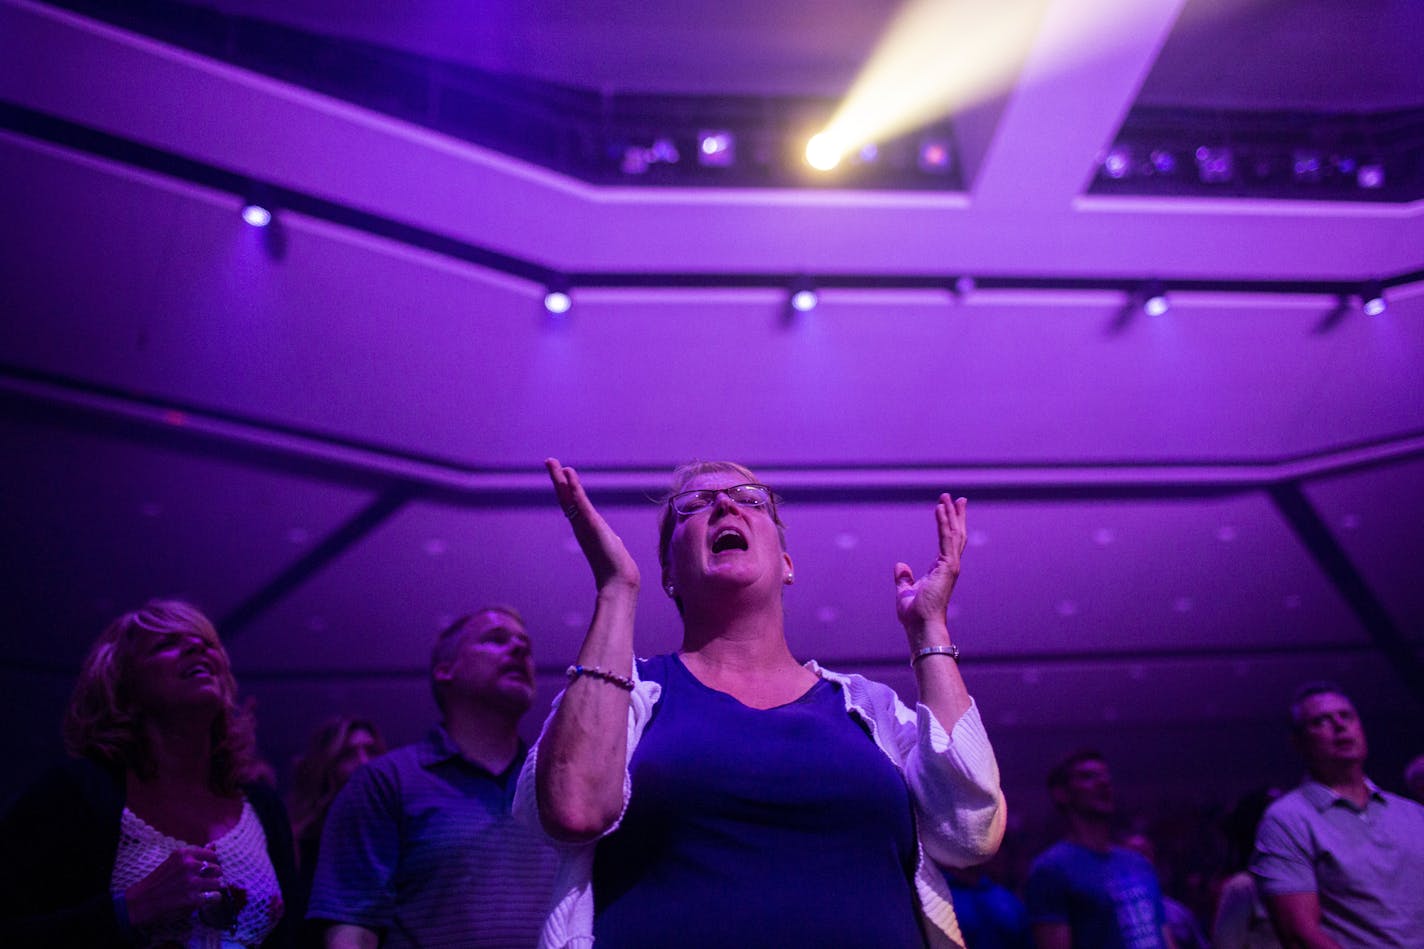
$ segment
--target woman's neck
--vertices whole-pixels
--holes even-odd
[[[683,654],[695,656],[709,667],[762,675],[790,666],[798,666],[786,642],[781,604],[777,602],[774,607],[752,612],[719,615],[689,610],[684,619]]]
[[[704,685],[732,696],[749,707],[766,709],[786,704],[802,696],[815,682],[816,676],[797,662],[786,642],[778,603],[774,616],[760,615],[742,616],[733,621],[720,623],[695,622],[690,616],[685,626],[681,658],[688,670]]]
[[[149,721],[145,728],[145,737],[152,771],[139,780],[141,784],[180,789],[207,788],[210,780],[212,756],[211,723],[200,718],[196,720]]]

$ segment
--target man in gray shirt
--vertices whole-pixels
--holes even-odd
[[[1298,689],[1291,707],[1292,742],[1307,764],[1307,777],[1297,789],[1281,797],[1267,811],[1259,827],[1251,869],[1260,886],[1284,947],[1420,947],[1424,939],[1424,806],[1380,789],[1363,773],[1368,743],[1352,701],[1333,683],[1311,683]]]

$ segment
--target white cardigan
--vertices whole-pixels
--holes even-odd
[[[805,664],[810,671],[841,686],[848,712],[865,724],[876,744],[902,772],[913,799],[919,852],[914,881],[930,949],[965,949],[948,888],[934,862],[958,868],[984,862],[996,852],[1005,831],[1006,812],[997,763],[974,703],[948,733],[925,705],[910,710],[889,687],[857,675],[835,674],[812,661]],[[594,898],[591,879],[597,840],[576,845],[550,840],[561,853],[551,908],[541,934],[540,949],[593,946]],[[636,666],[628,721],[627,756],[631,757],[661,695],[659,683],[638,680]],[[534,776],[542,736],[529,753],[517,784],[514,811],[516,818],[540,829]],[[623,812],[604,835],[618,828],[631,796],[631,778],[624,762]],[[561,692],[552,705],[556,711],[563,696]]]

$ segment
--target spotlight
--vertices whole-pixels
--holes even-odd
[[[646,172],[649,164],[645,149],[637,146],[629,146],[624,153],[620,166],[622,173],[630,175],[638,175]]]
[[[736,149],[735,138],[729,130],[703,130],[698,133],[698,164],[705,167],[730,167],[735,163]]]
[[[549,314],[557,316],[568,313],[572,307],[571,289],[566,281],[558,280],[547,284],[544,300],[544,307]]]
[[[1292,156],[1292,170],[1294,181],[1304,183],[1312,183],[1322,181],[1323,165],[1322,157],[1320,152],[1296,150]]]
[[[1147,285],[1143,293],[1143,312],[1150,317],[1156,317],[1164,315],[1168,312],[1170,305],[1165,290],[1160,282],[1155,281]]]
[[[834,139],[826,132],[821,132],[811,138],[808,142],[806,149],[806,160],[812,167],[820,171],[830,171],[838,165],[843,156],[843,150],[839,142]]]
[[[1211,148],[1203,146],[1196,149],[1195,156],[1200,180],[1205,183],[1221,183],[1230,182],[1234,176],[1234,156],[1229,148]]]
[[[1357,173],[1357,183],[1360,188],[1372,190],[1382,188],[1385,182],[1385,170],[1383,164],[1367,164],[1359,166]]]
[[[1155,149],[1150,154],[1150,161],[1153,168],[1157,173],[1164,175],[1171,175],[1175,173],[1177,166],[1177,159],[1172,151],[1165,149]]]
[[[921,142],[918,155],[918,166],[921,171],[931,174],[948,174],[951,164],[951,153],[949,141],[939,138],[929,138]]]
[[[1375,316],[1383,314],[1388,309],[1382,286],[1378,281],[1369,281],[1362,286],[1360,297],[1363,311],[1366,315]]]
[[[1103,169],[1108,178],[1118,180],[1127,177],[1131,169],[1132,162],[1130,150],[1123,146],[1117,146],[1109,151],[1103,162]]]
[[[672,164],[677,163],[680,159],[680,154],[673,140],[668,137],[661,137],[654,140],[646,156],[650,163],[658,162]]]
[[[254,202],[248,202],[242,209],[241,215],[245,223],[253,227],[264,228],[272,222],[272,214],[270,210],[262,205]]]
[[[655,138],[648,147],[644,148],[636,144],[627,146],[624,150],[620,162],[620,169],[625,175],[640,175],[645,173],[655,164],[677,164],[681,156],[674,141],[667,137]]]
[[[792,283],[789,305],[795,312],[804,313],[814,310],[818,304],[819,298],[813,283],[807,278],[800,278]]]

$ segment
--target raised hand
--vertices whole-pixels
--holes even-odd
[[[187,916],[196,910],[222,901],[221,868],[217,852],[210,847],[184,847],[176,850],[146,877],[129,887],[124,893],[131,924],[138,928],[159,921]]]
[[[616,586],[637,589],[640,583],[639,569],[623,543],[587,497],[575,469],[563,466],[554,458],[547,458],[545,463],[561,508],[570,521],[575,536],[593,572],[596,586],[600,591]]]
[[[962,554],[966,545],[966,498],[953,499],[949,493],[941,494],[935,510],[938,537],[939,553],[934,562],[922,576],[916,579],[910,567],[902,562],[896,564],[894,574],[897,591],[896,607],[897,615],[909,636],[912,648],[930,644],[927,640],[940,630],[944,630],[940,637],[947,636],[947,606],[960,572]]]

